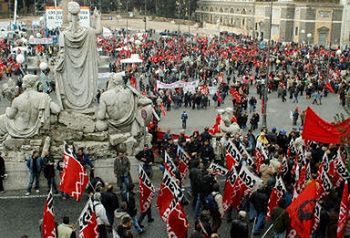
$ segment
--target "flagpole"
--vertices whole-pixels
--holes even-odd
[[[266,231],[261,238],[265,238],[265,237],[272,228],[273,226],[273,222],[268,229]]]
[[[255,228],[256,222],[256,216],[254,219],[251,235],[251,238],[255,238],[254,237],[253,233]]]

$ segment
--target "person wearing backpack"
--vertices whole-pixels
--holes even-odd
[[[209,211],[212,218],[212,224],[211,228],[213,233],[216,233],[221,225],[223,214],[224,216],[224,211],[222,199],[222,196],[219,191],[219,185],[218,183],[214,183],[213,187],[213,191],[209,194],[207,196],[205,200],[206,207]]]
[[[183,111],[182,115],[181,113],[182,128],[182,129],[186,129],[187,123],[188,115],[186,111]]]

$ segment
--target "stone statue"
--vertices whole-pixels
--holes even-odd
[[[98,58],[96,42],[96,34],[100,34],[102,30],[100,15],[95,8],[94,15],[96,29],[92,28],[86,28],[79,25],[79,17],[80,7],[78,3],[74,2],[68,2],[68,9],[71,19],[70,26],[60,34],[60,40],[61,54],[59,62],[56,68],[56,89],[61,108],[70,109],[78,112],[85,113],[93,112],[93,107],[91,107],[97,89],[98,69]]]
[[[23,79],[23,86],[24,92],[14,99],[11,106],[7,108],[5,114],[0,116],[0,136],[4,137],[8,134],[15,138],[27,138],[38,134],[41,128],[48,128],[50,124],[50,113],[57,114],[61,111],[58,105],[52,101],[49,95],[45,93],[37,92],[35,87],[38,80],[38,77],[34,75],[26,75]]]
[[[231,122],[231,120],[233,116],[233,112],[232,108],[228,108],[224,109],[219,109],[218,112],[221,116],[221,118],[220,129],[222,133],[229,133],[234,134],[240,131],[240,129],[239,125],[235,122]]]
[[[123,129],[129,133],[131,129],[131,135],[135,137],[142,135],[143,133],[142,129],[144,125],[144,121],[141,115],[141,109],[146,111],[147,116],[146,120],[146,124],[148,124],[152,118],[153,114],[152,101],[146,97],[141,96],[134,88],[125,85],[121,75],[113,75],[108,84],[108,89],[101,95],[99,104],[96,115],[97,120],[96,125],[96,129],[99,131],[103,131],[108,130],[109,126],[113,128],[120,129],[123,133]]]

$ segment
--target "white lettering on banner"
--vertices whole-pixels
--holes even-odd
[[[260,185],[262,182],[262,180],[249,171],[247,166],[243,166],[239,175],[240,178],[248,188],[253,189]]]
[[[167,89],[186,88],[188,92],[189,90],[189,89],[198,87],[199,81],[200,80],[195,80],[197,81],[187,82],[181,81],[177,81],[173,83],[168,84],[158,81],[157,82],[157,89]]]
[[[63,12],[62,7],[55,7],[49,6],[47,7],[46,8],[46,27],[49,29],[54,29],[58,27],[61,27],[63,20]],[[90,27],[90,11],[88,6],[81,6],[79,15],[80,21],[81,26],[86,27]]]
[[[349,173],[346,168],[340,156],[338,154],[338,157],[336,159],[336,168],[338,173],[342,178],[342,179],[346,180],[350,177],[349,174]]]
[[[166,169],[164,172],[163,183],[165,186],[169,188],[169,190],[173,193],[175,201],[180,201],[183,197],[183,193],[179,186],[176,182],[176,181],[172,176]]]
[[[217,175],[226,176],[228,172],[229,171],[225,168],[217,164],[212,162],[209,166],[208,168],[209,172],[211,169],[212,173],[212,174]]]
[[[228,145],[227,146],[227,152],[229,152],[235,160],[237,163],[238,164],[240,163],[242,159],[242,155],[241,154],[233,142],[229,141]]]
[[[227,178],[233,186],[233,184],[234,184],[237,178],[237,173],[235,167],[231,168],[233,169],[228,173],[228,178]]]
[[[33,44],[35,45],[40,44],[44,45],[45,44],[51,44],[53,43],[53,39],[51,38],[29,38],[29,44]]]

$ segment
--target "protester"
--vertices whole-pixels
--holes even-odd
[[[27,192],[25,195],[27,196],[31,194],[31,190],[34,182],[35,182],[35,187],[34,187],[37,193],[39,193],[39,185],[40,175],[43,165],[43,161],[41,157],[39,157],[39,152],[37,151],[33,151],[31,156],[30,157],[26,162],[28,168],[30,173],[29,183],[27,188]]]
[[[236,219],[232,221],[230,234],[231,234],[230,238],[249,238],[249,235],[248,224],[246,221],[246,212],[244,211],[239,211],[238,215],[238,219]]]
[[[113,185],[111,184],[106,184],[106,191],[101,193],[101,202],[104,207],[106,211],[106,214],[110,225],[111,224],[112,225],[114,221],[114,213],[119,207],[119,200],[117,194],[113,192]]]
[[[0,193],[3,193],[4,191],[3,181],[7,176],[5,166],[5,162],[1,152],[0,153]]]
[[[125,154],[126,150],[125,146],[120,146],[117,157],[114,161],[114,173],[117,179],[117,184],[120,189],[120,191],[125,191],[131,182],[130,169],[130,162],[128,158]]]
[[[182,128],[182,129],[186,129],[187,125],[188,115],[186,111],[183,111],[182,115],[181,113]]]
[[[106,226],[110,225],[107,217],[106,209],[101,202],[101,193],[97,192],[96,192],[93,197],[94,201],[93,203],[96,215],[97,222],[98,228],[99,238],[107,238],[107,233]]]
[[[43,163],[44,167],[43,172],[44,172],[44,176],[47,180],[48,188],[51,189],[52,187],[54,194],[58,193],[58,191],[55,178],[55,166],[54,159],[48,154],[50,153],[46,151],[43,155]]]
[[[65,216],[63,218],[63,223],[59,224],[57,227],[57,238],[74,238],[76,237],[75,230],[73,225],[69,224],[69,217]]]
[[[145,144],[144,147],[144,149],[138,153],[138,154],[134,157],[142,162],[143,162],[143,168],[149,178],[151,179],[153,174],[152,165],[154,161],[154,157],[153,152],[151,149],[150,150],[147,144]]]
[[[136,201],[135,200],[134,184],[130,184],[127,190],[123,196],[123,200],[126,202],[127,206],[127,212],[130,216],[131,217],[133,226],[138,233],[140,234],[144,232],[144,230],[140,225],[136,217],[137,213]]]

